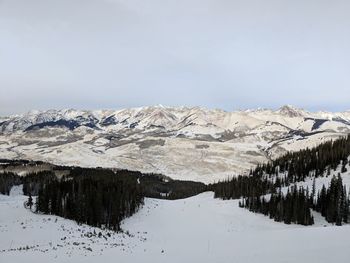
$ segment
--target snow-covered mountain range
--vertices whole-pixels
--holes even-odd
[[[321,142],[350,133],[350,111],[337,113],[327,112],[311,112],[289,106],[284,106],[277,110],[263,109],[228,112],[216,109],[212,110],[196,107],[177,107],[153,106],[119,110],[99,110],[93,111],[68,109],[63,110],[32,111],[25,114],[0,118],[0,157],[42,160],[58,164],[97,167],[123,168],[145,172],[161,173],[177,179],[211,182],[245,172],[258,163],[264,162],[287,152],[317,145]]]

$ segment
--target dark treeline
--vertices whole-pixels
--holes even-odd
[[[29,196],[29,195],[33,196],[37,196],[39,192],[40,189],[45,182],[48,181],[56,180],[57,178],[54,172],[52,171],[42,171],[40,172],[27,174],[27,175],[22,177],[21,180],[22,185],[23,183],[23,194]]]
[[[111,170],[97,169],[88,169],[76,168],[71,171],[70,175],[62,177],[61,179],[54,177],[50,177],[50,179],[41,181],[36,204],[37,211],[47,214],[52,214],[60,216],[93,226],[106,228],[114,230],[120,230],[120,222],[125,218],[130,216],[137,211],[139,207],[143,202],[143,198],[139,184],[135,177],[123,175],[116,176]]]
[[[174,180],[161,174],[145,174],[136,171],[122,170],[112,170],[100,168],[90,168],[97,171],[108,171],[108,173],[114,172],[118,176],[128,176],[137,179],[141,185],[141,189],[144,196],[147,197],[162,199],[180,199],[190,197],[203,192],[207,190],[207,185],[199,182]],[[21,160],[13,160],[1,159],[3,162],[2,168],[10,166],[15,168],[21,166],[26,175],[19,177],[15,173],[7,172],[0,172],[0,189],[8,189],[1,192],[7,195],[13,185],[23,184],[23,190],[25,195],[29,195],[36,196],[42,181],[48,180],[52,177],[61,177],[65,174],[70,174],[75,167],[51,165],[50,171],[46,166],[46,170],[32,171],[26,166],[40,165],[46,163]]]
[[[79,223],[84,223],[98,227],[103,227],[115,230],[119,230],[121,220],[132,215],[143,202],[143,197],[150,197],[172,199],[184,198],[197,194],[206,190],[206,186],[201,183],[176,181],[167,179],[163,176],[159,175],[145,175],[139,172],[120,170],[115,172],[111,170],[99,168],[95,169],[73,168],[68,175],[64,176],[60,179],[55,176],[53,172],[42,172],[35,175],[29,175],[23,181],[23,186],[24,192],[28,195],[38,195],[37,200],[37,211],[47,214],[53,214],[77,221]]]
[[[342,172],[345,172],[346,166],[348,163],[348,158],[350,155],[350,135],[336,140],[323,143],[318,146],[311,149],[306,149],[295,152],[291,152],[275,160],[263,165],[257,167],[253,174],[266,174],[272,176],[281,173],[286,173],[286,184],[302,181],[307,177],[311,175],[316,177],[321,176],[327,171],[329,173],[331,169],[336,169],[340,163],[342,166]]]
[[[202,183],[187,181],[181,181],[173,180],[162,175],[152,174],[144,174],[135,171],[94,168],[89,169],[76,167],[52,166],[47,166],[49,170],[45,170],[33,172],[29,166],[38,165],[42,163],[28,162],[22,160],[12,161],[8,162],[4,160],[3,164],[16,168],[21,167],[20,171],[26,172],[26,175],[21,177],[15,174],[9,173],[4,173],[0,174],[0,193],[8,195],[13,185],[23,184],[23,193],[29,197],[28,201],[25,205],[33,211],[48,214],[52,214],[75,220],[79,223],[85,223],[93,226],[109,228],[115,230],[119,230],[121,220],[133,214],[143,202],[144,197],[160,198],[165,199],[175,199],[186,198],[200,193],[207,190],[207,186]]]
[[[12,173],[4,172],[5,173],[0,173],[0,193],[5,195],[9,195],[12,187],[15,185],[16,185],[20,184],[21,180],[21,178],[17,175]]]
[[[236,199],[242,197],[248,197],[261,195],[276,192],[279,187],[286,186],[297,182],[304,181],[306,177],[310,176],[315,177],[321,176],[326,172],[330,174],[331,169],[336,169],[338,165],[342,165],[342,172],[346,172],[346,167],[350,153],[350,136],[333,141],[329,141],[311,149],[307,149],[287,154],[277,159],[266,164],[258,165],[255,169],[250,171],[249,176],[240,176],[221,182],[210,185],[210,189],[214,191],[216,197],[224,199]]]
[[[328,188],[324,186],[318,193],[316,198],[313,202],[313,207],[316,211],[320,212],[322,216],[324,216],[327,221],[331,223],[335,223],[340,226],[343,223],[348,223],[349,216],[349,212],[350,198],[347,194],[346,187],[342,182],[342,178],[339,174],[336,178],[334,175]]]
[[[322,189],[316,195],[315,190],[315,184],[310,194],[308,187],[307,189],[301,187],[298,189],[293,185],[290,192],[288,188],[287,194],[283,195],[280,190],[278,193],[273,193],[270,198],[267,198],[259,196],[243,198],[239,205],[248,209],[253,212],[261,213],[273,219],[278,222],[283,222],[287,224],[294,223],[304,225],[312,225],[314,222],[313,218],[311,214],[311,208],[321,213],[329,223],[334,223],[337,225],[342,225],[342,223],[348,223],[350,212],[350,196],[347,195],[346,186],[342,184],[342,179],[339,173],[337,177],[333,176],[330,185],[327,187],[323,185]]]
[[[240,206],[249,209],[250,211],[263,214],[278,222],[283,222],[287,224],[294,223],[304,225],[310,225],[314,224],[314,220],[311,214],[310,206],[310,202],[308,194],[303,188],[297,189],[297,187],[292,187],[291,193],[289,190],[285,196],[281,192],[272,194],[269,200],[264,197],[249,197],[244,199],[240,202]]]
[[[192,196],[197,195],[205,191],[207,191],[207,187],[208,186],[203,183],[198,182],[188,181],[170,180],[167,184],[169,191],[167,195],[162,197],[164,199],[174,200],[179,199],[187,198]]]
[[[41,161],[34,161],[21,159],[17,159],[13,160],[0,158],[0,169],[3,169],[12,166],[24,166],[33,165],[31,166],[37,165],[41,165],[45,163]]]
[[[238,199],[242,197],[253,196],[260,196],[275,190],[275,184],[271,182],[271,180],[262,177],[257,175],[244,176],[238,175],[240,176],[208,186],[213,192],[214,190],[215,198],[230,199]]]
[[[43,164],[43,162],[41,161],[34,161],[22,159],[10,159],[0,158],[0,164],[4,164],[19,165],[17,164],[23,165],[32,163],[35,164]]]
[[[142,191],[145,197],[174,200],[175,199],[181,199],[193,196],[203,192],[207,190],[207,186],[205,184],[198,182],[173,180],[169,178],[165,177],[161,175],[152,174],[142,175],[140,172],[138,175],[138,179],[140,182],[142,189]]]
[[[328,222],[333,223],[340,224],[348,221],[349,213],[349,198],[346,194],[346,190],[341,181],[341,177],[333,178],[329,188],[324,187],[317,197],[314,193],[308,193],[308,189],[294,189],[285,195],[280,192],[280,188],[289,186],[297,182],[303,181],[308,177],[316,178],[325,175],[330,175],[332,170],[337,169],[340,164],[342,173],[347,172],[348,159],[350,152],[350,136],[333,141],[326,142],[314,148],[302,150],[297,152],[289,153],[277,159],[266,164],[258,165],[255,169],[250,171],[249,176],[240,176],[221,182],[209,185],[209,189],[215,192],[215,198],[230,199],[238,199],[244,197],[240,205],[252,211],[267,215],[279,222],[292,223],[307,225],[313,224],[313,220],[310,209],[314,209],[322,214]],[[261,196],[271,193],[271,199],[267,200]]]

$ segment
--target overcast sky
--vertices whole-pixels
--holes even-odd
[[[200,106],[229,110],[262,107],[276,108],[284,104],[291,104],[311,110],[328,110],[333,111],[350,109],[350,0],[325,0],[0,0],[0,115],[23,112],[32,109],[65,108],[93,109],[102,108],[119,108],[158,104]]]

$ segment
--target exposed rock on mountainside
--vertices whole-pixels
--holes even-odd
[[[2,158],[17,158],[41,160],[59,164],[95,167],[111,167],[165,174],[176,179],[181,179],[211,182],[239,173],[243,173],[255,165],[281,155],[286,152],[314,146],[324,141],[350,133],[350,112],[333,113],[327,112],[310,112],[290,106],[284,106],[276,111],[267,109],[228,112],[220,110],[212,110],[196,107],[192,108],[182,107],[177,108],[158,106],[118,110],[99,110],[95,111],[65,110],[32,111],[26,114],[0,118],[0,154]]]

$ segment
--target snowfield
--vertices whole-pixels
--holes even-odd
[[[146,199],[143,207],[133,216],[125,220],[122,225],[124,232],[116,234],[87,226],[78,226],[75,222],[54,216],[38,215],[27,210],[22,206],[27,197],[21,196],[18,187],[12,190],[11,196],[0,195],[0,262],[26,263],[51,262],[105,262],[146,262],[155,263],[204,262],[250,263],[279,262],[313,262],[317,263],[328,262],[344,263],[349,262],[350,254],[349,246],[350,238],[350,225],[338,227],[330,225],[316,215],[314,226],[307,227],[277,223],[262,215],[253,213],[238,207],[238,200],[223,201],[213,198],[213,193],[207,192],[191,198],[173,201],[150,199]]]

